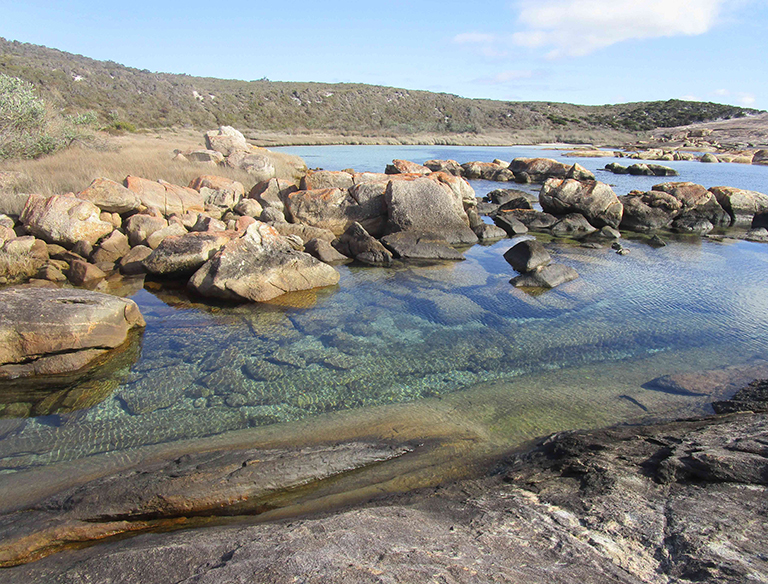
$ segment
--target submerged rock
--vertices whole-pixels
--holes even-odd
[[[440,237],[430,233],[420,233],[412,231],[391,234],[383,237],[381,242],[398,257],[406,259],[429,259],[452,260],[463,260],[464,256]]]
[[[547,288],[553,288],[567,282],[577,279],[580,275],[572,268],[562,264],[550,264],[534,271],[523,274],[514,278],[510,282],[516,287]]]
[[[5,379],[38,375],[58,374],[77,370],[87,366],[96,359],[125,342],[129,331],[135,327],[143,327],[145,322],[136,304],[130,300],[92,291],[51,288],[10,288],[0,291],[0,377]]]

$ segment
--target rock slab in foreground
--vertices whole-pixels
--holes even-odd
[[[50,288],[17,288],[0,290],[0,378],[9,379],[34,375],[67,373],[82,368],[101,355],[125,342],[131,328],[145,326],[145,322],[137,306],[133,301],[93,291]]]
[[[243,236],[228,243],[194,273],[188,284],[191,289],[203,296],[218,298],[226,300],[264,302],[288,292],[338,284],[341,275],[332,267],[323,263],[306,253],[294,250],[288,241],[269,225],[259,222],[250,225]]]

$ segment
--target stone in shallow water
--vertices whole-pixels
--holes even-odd
[[[560,264],[552,264],[514,278],[510,282],[516,287],[549,288],[553,288],[562,284],[579,278],[577,271],[570,267]]]
[[[12,288],[0,291],[0,378],[12,378],[44,374],[57,374],[75,370],[85,366],[99,356],[125,342],[131,328],[145,326],[144,320],[136,304],[130,300],[96,292],[53,288]]]

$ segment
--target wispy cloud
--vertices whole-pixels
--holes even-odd
[[[754,94],[748,93],[738,93],[736,101],[741,105],[747,107],[753,106],[756,102],[756,98]]]
[[[516,4],[519,11],[519,30],[509,35],[497,35],[478,32],[461,33],[453,38],[454,43],[474,45],[487,53],[504,54],[512,46],[545,50],[547,57],[582,56],[623,41],[676,36],[689,36],[707,33],[715,24],[726,0],[620,0],[518,0]]]
[[[476,83],[491,85],[499,85],[521,80],[534,78],[535,72],[531,70],[506,70],[491,76],[479,78],[473,81]]]

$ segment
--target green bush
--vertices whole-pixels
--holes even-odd
[[[134,123],[123,121],[115,120],[103,129],[111,134],[122,134],[126,132],[135,133],[137,129]]]

